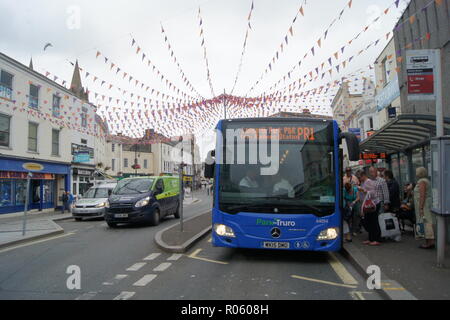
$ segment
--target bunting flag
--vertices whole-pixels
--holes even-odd
[[[329,31],[334,24],[342,18],[342,13],[347,9],[352,9],[352,1],[349,1],[339,15],[339,18],[334,19],[330,25],[327,28],[323,36],[319,38],[316,42],[317,48],[315,46],[309,50],[313,57],[317,53],[317,49],[321,49],[323,45],[322,38],[326,39]],[[349,41],[346,41],[347,45],[341,46],[339,47],[342,54],[345,49],[353,43],[362,33],[367,31],[371,27],[380,19],[388,14],[389,10],[384,10],[383,13],[374,19],[367,25],[363,27],[362,31],[358,32],[356,36],[352,37]],[[271,91],[276,89],[282,82],[281,79],[287,74],[285,74],[274,83],[269,89]],[[293,67],[287,72],[291,74],[295,72],[295,70],[299,69],[299,65],[300,61],[293,65]],[[389,9],[395,5],[398,9],[398,5],[397,0],[391,3],[387,9]],[[337,52],[332,55],[337,60],[339,57],[339,53]],[[303,60],[308,56],[308,51],[303,58]],[[331,67],[331,57],[329,61]]]
[[[238,69],[231,92],[232,95],[236,87],[242,68],[244,55],[245,55],[247,44],[249,33],[252,29],[251,28],[251,19],[254,8],[254,3],[252,0],[251,8],[247,19],[248,21],[247,30],[245,36],[239,64]],[[292,28],[291,26],[290,31],[292,34]]]
[[[204,98],[194,87],[188,79],[185,74],[178,61],[170,43],[168,37],[162,24],[161,22],[161,32],[164,38],[165,43],[167,44],[167,48],[173,61],[177,67],[180,76],[184,84],[193,92],[197,95],[197,98],[204,99]]]
[[[206,73],[208,82],[212,96],[213,97],[217,96],[215,95],[212,83],[208,60],[207,55],[207,51],[205,43],[204,33],[202,23],[203,25],[203,20],[201,16],[201,10],[199,6],[198,15],[200,31],[201,42],[201,46],[203,49],[204,57],[206,68]]]

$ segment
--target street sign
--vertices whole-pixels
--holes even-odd
[[[435,92],[436,84],[436,50],[407,50],[406,55],[407,82],[408,86],[408,101],[419,100],[436,100],[436,90]]]

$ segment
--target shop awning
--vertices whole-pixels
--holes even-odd
[[[390,122],[367,139],[361,142],[360,147],[362,152],[384,152],[390,154],[406,150],[427,142],[431,138],[436,136],[436,117],[432,115],[425,115],[409,114],[407,115],[400,115],[395,119]],[[444,135],[450,135],[450,118],[444,118]]]

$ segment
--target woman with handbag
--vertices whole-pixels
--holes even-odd
[[[363,224],[369,235],[369,239],[363,242],[364,244],[374,246],[379,246],[381,239],[381,230],[379,225],[378,216],[379,208],[380,204],[376,197],[376,190],[377,186],[375,180],[369,179],[365,173],[362,173],[361,176],[363,182],[361,187],[359,187],[359,191],[363,192],[365,196],[361,206],[361,216],[363,220]]]
[[[423,244],[418,248],[427,249],[431,249],[435,248],[435,239],[433,227],[433,217],[431,211],[431,184],[428,178],[428,174],[426,168],[422,167],[416,168],[416,176],[418,180],[416,185],[414,189],[414,204],[416,216],[416,224],[423,223],[425,238],[425,244]]]

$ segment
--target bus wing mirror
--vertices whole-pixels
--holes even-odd
[[[204,177],[209,179],[214,177],[215,159],[214,160],[215,154],[215,150],[211,150],[208,154],[208,155],[205,162]]]
[[[340,133],[340,138],[346,140],[347,148],[349,156],[349,160],[352,161],[356,161],[360,160],[360,151],[359,142],[355,134],[348,132],[344,132],[346,133]]]

